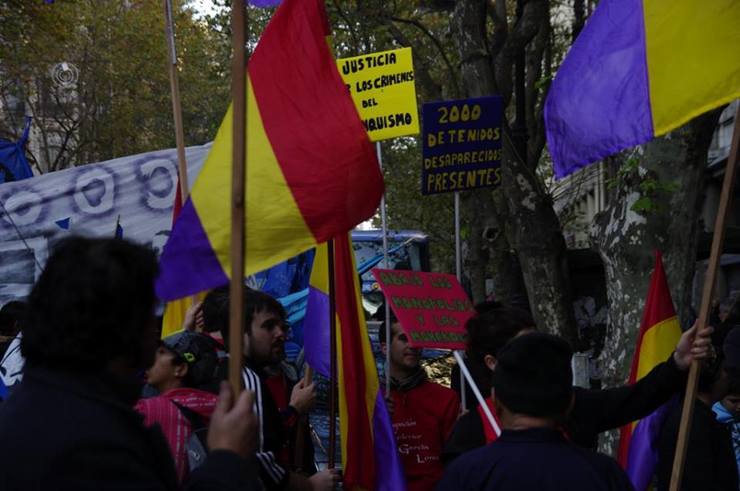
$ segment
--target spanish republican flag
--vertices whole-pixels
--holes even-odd
[[[335,239],[334,258],[337,355],[341,447],[344,489],[372,491],[404,491],[405,481],[389,415],[380,391],[379,382],[361,302],[360,284],[349,234],[341,234]],[[325,376],[329,376],[330,357],[329,342],[330,331],[328,246],[323,244],[317,248],[311,277],[304,329],[306,362]]]
[[[740,2],[733,0],[601,0],[562,63],[548,93],[544,111],[548,147],[553,160],[556,177],[561,178],[580,168],[614,153],[647,142],[657,136],[663,135],[705,112],[740,97],[740,28]]]
[[[382,178],[374,151],[351,98],[340,76],[326,39],[329,31],[323,0],[285,0],[276,11],[249,62],[247,86],[247,197],[246,208],[247,252],[245,275],[258,272],[350,230],[375,212],[383,191]],[[229,256],[231,199],[232,108],[224,119],[202,170],[175,224],[160,261],[161,272],[156,287],[160,299],[171,300],[228,283],[231,265]]]
[[[628,383],[632,384],[643,377],[660,363],[664,362],[672,353],[681,336],[682,332],[676,315],[663,266],[661,253],[657,251],[655,267],[652,275]],[[646,418],[621,428],[620,442],[618,452],[618,460],[626,471],[636,490],[644,490],[648,488],[657,463],[657,452],[654,444],[660,431],[667,405],[664,405]]]

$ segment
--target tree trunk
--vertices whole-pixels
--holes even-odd
[[[535,321],[543,329],[562,335],[574,343],[577,339],[571,297],[565,245],[558,219],[554,212],[551,201],[534,170],[543,146],[539,145],[539,152],[515,151],[511,142],[509,125],[505,123],[502,191],[507,206],[496,205],[492,223],[509,223],[509,232],[505,238],[517,253]],[[520,1],[519,15],[512,30],[504,29],[506,11],[502,0],[498,0],[490,13],[487,0],[459,0],[453,14],[451,30],[457,42],[460,57],[463,89],[468,97],[501,94],[506,106],[511,101],[513,89],[513,68],[516,58],[522,59],[522,53],[532,43],[527,59],[530,90],[535,86],[549,34],[548,2],[540,0]],[[488,257],[494,260],[493,269],[497,275],[507,275],[510,285],[496,284],[498,290],[515,285],[511,256],[508,247],[491,254],[483,254],[478,251],[469,251],[471,267],[479,271],[486,271],[485,264],[476,264]],[[470,198],[471,237],[480,234],[470,243],[470,247],[492,247],[481,239],[486,226],[482,216],[473,213],[492,206],[492,193],[474,192]],[[541,113],[535,110],[535,100],[530,98],[530,105],[527,111],[519,111],[520,118],[528,114],[528,121],[519,121],[520,127],[536,129],[538,139],[542,130]],[[493,46],[487,46],[486,13],[492,14],[493,23],[500,27],[492,38]],[[503,247],[504,237],[498,237],[494,244]],[[507,292],[500,297],[509,298],[516,296]]]
[[[617,173],[615,193],[607,209],[595,218],[591,232],[593,244],[604,262],[609,316],[605,342],[601,357],[605,386],[623,385],[627,380],[642,316],[650,275],[655,261],[654,252],[660,249],[663,253],[663,260],[676,310],[685,329],[691,320],[691,288],[696,261],[704,178],[707,162],[707,152],[719,113],[715,111],[695,120],[686,126],[633,151],[631,156]],[[602,445],[603,451],[612,451],[617,438],[613,432]]]

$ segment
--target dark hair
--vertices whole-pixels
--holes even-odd
[[[59,242],[29,297],[27,321],[24,326],[21,348],[28,365],[89,372],[100,371],[112,359],[120,355],[135,364],[146,364],[150,360],[143,360],[142,335],[151,325],[155,303],[154,283],[158,270],[155,255],[148,248],[120,239],[93,239],[74,237]]]
[[[387,338],[386,334],[385,323],[385,306],[384,304],[379,308],[383,310],[383,312],[380,316],[382,323],[379,328],[378,333],[379,343],[386,343]],[[391,308],[390,313],[390,320],[391,326],[399,322],[395,314]]]
[[[210,332],[220,331],[225,343],[228,343],[229,319],[229,286],[223,286],[210,291],[204,299],[202,308],[206,330]],[[287,316],[284,307],[273,297],[263,292],[245,287],[244,292],[245,333],[251,334],[251,326],[254,315],[263,312],[268,312],[276,315],[285,320]]]
[[[26,312],[26,303],[21,301],[11,301],[2,306],[0,310],[0,335],[9,336],[16,336],[21,329],[21,324]]]
[[[497,363],[492,375],[492,382],[495,389],[495,397],[512,412],[533,416],[558,418],[564,416],[571,401],[573,391],[571,362],[572,352],[570,345],[564,340],[551,334],[534,332],[517,337],[500,350]]]
[[[468,320],[465,327],[467,332],[467,352],[470,357],[482,364],[485,355],[490,354],[495,356],[502,347],[524,329],[536,329],[535,324],[531,316],[525,311],[517,308],[507,307],[497,302],[487,302],[484,308],[480,305],[476,306],[477,314]]]
[[[727,370],[728,380],[727,395],[732,395],[736,396],[740,395],[740,375],[734,371]]]

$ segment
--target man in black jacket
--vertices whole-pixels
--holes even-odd
[[[710,351],[712,328],[708,327],[698,332],[696,326],[683,334],[672,355],[633,385],[601,390],[592,390],[574,387],[574,405],[564,425],[572,442],[585,447],[595,449],[598,433],[617,428],[648,415],[685,387],[688,368],[694,359],[703,360],[709,356]],[[486,372],[489,377],[497,362],[497,354],[509,341],[522,333],[535,330],[535,323],[525,311],[497,304],[473,317],[466,325],[468,340],[468,355],[478,372]],[[492,439],[485,435],[493,435],[488,423],[483,421],[479,411],[472,410],[459,419],[443,451],[443,460],[448,463],[461,454],[484,445]],[[480,382],[482,393],[490,393],[490,381],[484,378]]]
[[[174,466],[167,444],[158,427],[147,429],[132,406],[138,397],[142,370],[152,363],[158,337],[154,315],[154,281],[157,272],[156,259],[148,249],[117,239],[93,239],[71,238],[59,244],[30,295],[21,349],[26,359],[25,377],[19,388],[0,408],[0,489],[5,491],[50,490],[178,490]],[[249,459],[256,443],[256,417],[252,414],[253,394],[244,392],[234,406],[229,388],[225,385],[212,419],[208,439],[211,453],[204,465],[193,473],[188,488],[193,490],[216,489],[233,490],[256,489],[256,473]]]
[[[577,446],[568,441],[562,431],[561,424],[573,399],[572,374],[570,365],[571,351],[567,343],[558,337],[542,333],[528,333],[513,340],[500,351],[492,382],[496,393],[496,408],[503,430],[499,438],[489,445],[463,455],[450,465],[436,491],[625,491],[633,489],[629,479],[615,461],[605,456]]]

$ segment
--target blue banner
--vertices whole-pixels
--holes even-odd
[[[422,194],[426,195],[498,186],[501,182],[500,165],[501,161],[503,102],[500,96],[487,97],[435,102],[424,104],[422,108],[423,132],[423,145]]]

